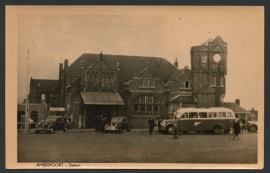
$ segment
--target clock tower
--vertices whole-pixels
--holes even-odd
[[[223,99],[225,96],[226,86],[227,64],[227,43],[223,41],[221,37],[217,36],[214,40],[209,39],[204,43],[199,46],[193,46],[191,49],[191,72],[193,80],[193,84],[192,89],[193,89],[194,97],[197,99],[198,105],[197,107],[219,107],[222,105]]]

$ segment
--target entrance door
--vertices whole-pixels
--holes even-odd
[[[88,128],[93,128],[94,126],[94,122],[95,116],[101,116],[101,114],[104,118],[105,117],[110,121],[112,116],[114,116],[115,112],[114,110],[116,110],[115,106],[105,105],[88,105],[87,108],[86,125],[85,127]]]

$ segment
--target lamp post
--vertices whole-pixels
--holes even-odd
[[[28,55],[27,59],[28,61],[27,70],[27,74],[26,85],[27,83],[26,88],[26,101],[25,105],[26,103],[25,112],[25,133],[28,129],[28,120],[29,112],[28,114],[29,110],[28,95],[28,84],[29,70],[29,48],[28,51]]]

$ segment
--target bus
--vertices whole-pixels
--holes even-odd
[[[219,134],[222,130],[226,133],[229,132],[229,131],[232,126],[234,121],[235,121],[236,117],[234,113],[231,109],[219,107],[215,108],[182,108],[175,112],[175,116],[174,114],[175,119],[173,120],[169,120],[162,122],[161,123],[161,129],[166,132],[168,133],[172,133],[174,123],[178,125],[178,130],[183,133],[187,133],[191,131],[203,132],[210,133]]]

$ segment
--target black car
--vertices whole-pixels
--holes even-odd
[[[249,121],[247,127],[247,128],[249,132],[256,132],[258,129],[258,125],[257,121]]]
[[[130,132],[132,127],[131,126],[128,121],[127,117],[112,117],[111,120],[111,122],[105,125],[104,128],[104,132],[110,132],[108,131],[118,132],[122,132],[122,130],[128,130],[126,131]]]
[[[67,123],[64,118],[65,117],[59,116],[48,116],[45,121],[39,122],[36,126],[35,133],[40,133],[38,132],[44,131],[48,133],[53,133],[57,130],[63,130],[64,132],[66,131],[66,127]]]

